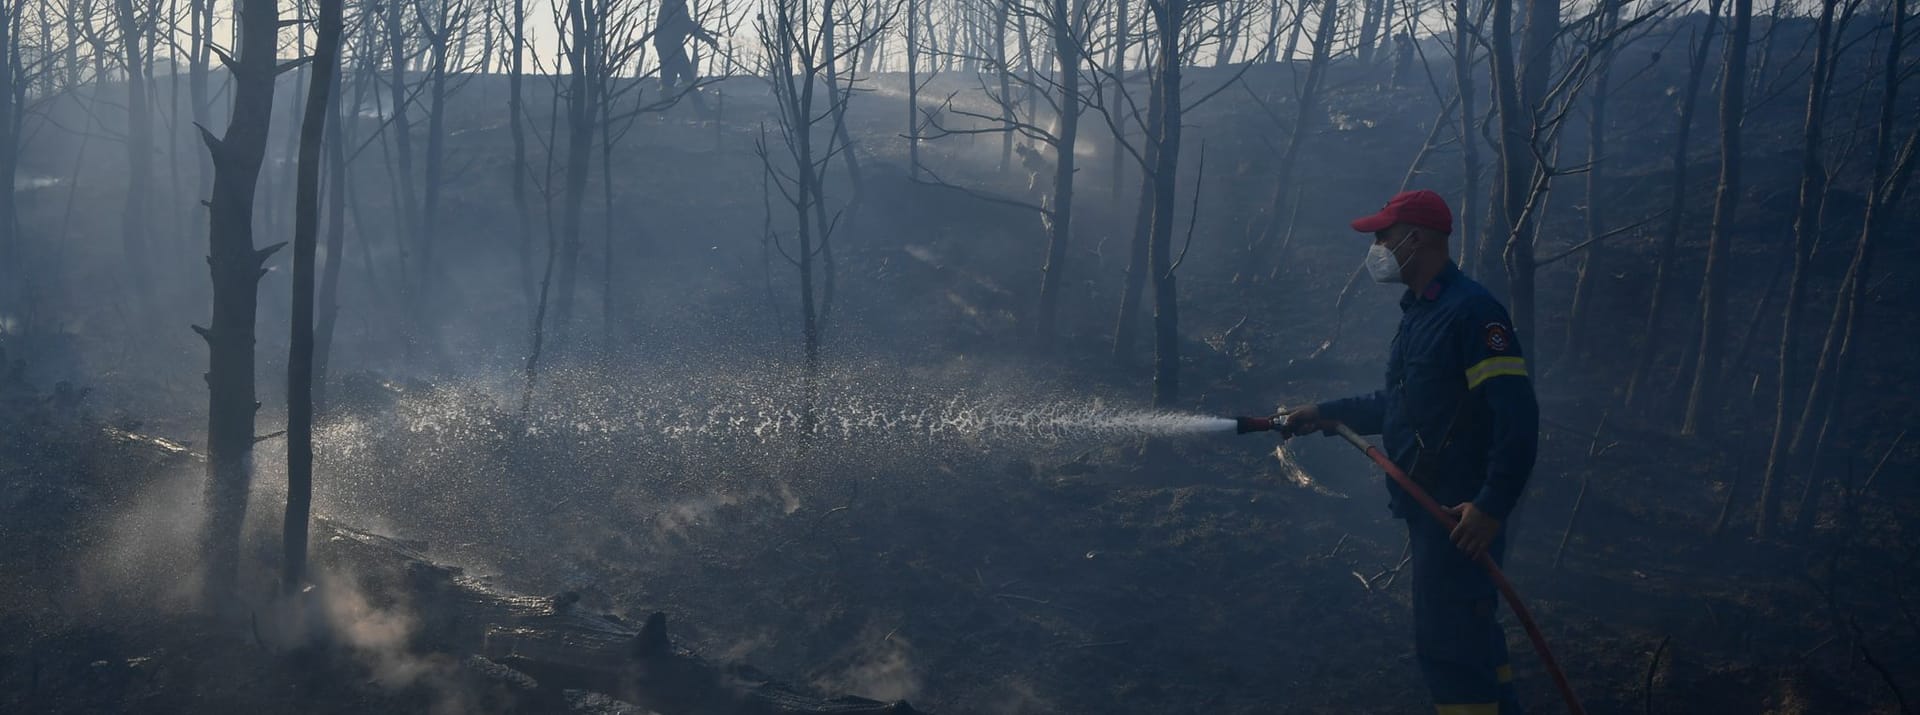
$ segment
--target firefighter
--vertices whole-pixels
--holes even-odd
[[[685,46],[687,38],[691,37],[718,51],[717,39],[690,14],[686,0],[663,0],[659,8],[653,43],[660,57],[662,89],[671,92],[675,90],[691,91],[696,88],[696,73]],[[694,100],[698,103],[699,97],[695,93]]]
[[[1499,563],[1506,547],[1503,525],[1509,521],[1534,466],[1539,413],[1522,348],[1506,309],[1481,285],[1462,273],[1449,256],[1452,213],[1438,193],[1422,190],[1397,194],[1380,212],[1352,221],[1353,230],[1374,235],[1365,266],[1375,282],[1405,285],[1398,330],[1392,342],[1384,390],[1287,411],[1288,428],[1294,432],[1327,431],[1338,421],[1361,433],[1382,435],[1386,454],[1459,520],[1451,532],[1424,513],[1402,488],[1388,480],[1392,514],[1406,521],[1411,559],[1417,660],[1439,715],[1509,715],[1522,712],[1514,694],[1505,633],[1497,619],[1497,589],[1475,559],[1483,553]]]

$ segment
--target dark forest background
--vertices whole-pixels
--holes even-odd
[[[1027,408],[1074,401],[1207,414],[1252,414],[1377,388],[1400,297],[1359,271],[1367,240],[1345,226],[1403,188],[1435,189],[1455,208],[1457,261],[1510,305],[1542,403],[1542,458],[1511,534],[1510,568],[1593,712],[1910,712],[1920,668],[1912,396],[1915,202],[1907,195],[1920,142],[1913,11],[1905,0],[1510,1],[1340,0],[770,0],[750,5],[662,0],[0,1],[0,281],[1,703],[27,711],[451,711],[552,709],[476,687],[463,648],[428,636],[464,608],[375,575],[368,548],[635,623],[669,611],[676,642],[718,660],[750,662],[810,692],[906,700],[933,712],[1402,712],[1424,701],[1412,656],[1401,528],[1386,513],[1377,473],[1332,441],[1298,439],[1281,453],[1248,438],[1059,440],[1043,445],[761,441],[691,446],[677,434],[729,404],[829,424],[850,402],[915,408],[968,394]],[[1544,712],[1557,700],[1522,640],[1513,642],[1523,695]]]

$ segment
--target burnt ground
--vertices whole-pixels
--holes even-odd
[[[423,540],[434,554],[527,594],[574,590],[586,607],[631,617],[673,612],[683,644],[832,692],[905,699],[933,712],[1411,712],[1424,701],[1412,655],[1407,579],[1391,576],[1404,542],[1374,472],[1342,445],[1312,437],[1292,445],[1293,470],[1253,437],[975,451],[901,449],[894,455],[654,454],[526,434],[485,383],[516,355],[520,307],[492,227],[511,224],[496,181],[498,118],[478,110],[454,137],[474,166],[449,186],[448,234],[474,237],[472,253],[451,261],[461,308],[446,315],[442,365],[407,368],[378,319],[342,320],[343,407],[321,444],[320,509],[366,528]],[[1736,355],[1725,369],[1729,398],[1711,436],[1677,436],[1680,389],[1667,387],[1691,329],[1677,316],[1651,339],[1642,334],[1654,236],[1635,231],[1607,244],[1601,308],[1585,355],[1560,350],[1573,260],[1544,268],[1535,351],[1544,418],[1541,462],[1513,532],[1510,569],[1592,712],[1901,712],[1918,681],[1913,532],[1920,449],[1907,440],[1881,460],[1910,423],[1912,252],[1900,243],[1880,255],[1851,406],[1825,452],[1816,521],[1779,538],[1751,540],[1751,502],[1765,440],[1778,307],[1767,283],[1785,250],[1796,115],[1783,99],[1753,112],[1750,187],[1736,250]],[[168,587],[166,551],[127,545],[168,540],[193,513],[165,511],[183,478],[103,427],[195,439],[198,361],[164,348],[152,370],[105,358],[108,339],[77,319],[66,336],[76,375],[37,362],[9,388],[5,481],[0,703],[7,711],[396,712],[448,707],[431,687],[385,678],[387,664],[345,654],[303,656],[275,645],[252,624],[198,618]],[[1384,89],[1377,77],[1341,70],[1324,127],[1303,163],[1299,231],[1269,278],[1238,251],[1271,193],[1269,144],[1281,136],[1247,95],[1286,86],[1285,72],[1258,74],[1191,116],[1190,147],[1208,141],[1202,213],[1182,276],[1184,409],[1231,415],[1369,389],[1393,325],[1392,292],[1363,284],[1341,312],[1332,306],[1362,251],[1343,225],[1397,187],[1437,108],[1427,89]],[[1018,323],[1037,288],[1041,233],[1031,215],[906,181],[884,81],[854,123],[873,150],[862,222],[838,244],[840,293],[827,344],[852,385],[912,380],[1145,402],[1146,368],[1116,367],[1106,353],[1132,200],[1114,201],[1092,158],[1059,346],[1035,354]],[[792,347],[792,277],[776,255],[763,283],[758,160],[750,152],[759,97],[745,80],[725,84],[730,115],[718,124],[680,113],[645,120],[617,162],[615,227],[624,241],[615,287],[634,307],[607,330],[627,340],[613,367],[583,359],[565,369],[644,393],[656,364],[779,362]],[[1665,77],[1657,72],[1621,93],[1624,141],[1612,198],[1624,223],[1664,206]],[[927,161],[948,180],[1014,193],[1025,177],[993,175],[997,145],[957,137],[932,144]],[[1716,157],[1702,144],[1680,270],[1698,272]],[[1828,306],[1853,236],[1836,211],[1815,282],[1815,306]],[[1584,200],[1570,179],[1549,209],[1543,247],[1574,244]],[[1556,710],[1548,679],[1511,629],[1521,693],[1541,713]],[[1640,350],[1656,356],[1655,398],[1621,408],[1628,359]],[[379,280],[348,272],[347,315],[379,314]],[[1458,154],[1441,150],[1420,182],[1455,195]],[[561,378],[542,396],[566,410],[600,393]],[[263,326],[262,395],[280,378],[278,336]],[[49,394],[56,376],[97,388],[79,402]],[[1709,533],[1730,492],[1736,508],[1726,534]],[[599,330],[598,294],[589,292],[581,320]],[[1586,492],[1563,555],[1558,547],[1584,483]],[[365,212],[380,216],[388,199],[369,189]],[[500,90],[476,81],[472,107]],[[423,413],[460,425],[419,428]],[[392,249],[367,231],[376,259]],[[277,421],[269,396],[261,432]]]

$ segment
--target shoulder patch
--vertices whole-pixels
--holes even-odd
[[[1497,353],[1507,352],[1512,346],[1512,338],[1510,330],[1501,322],[1496,321],[1487,323],[1484,327],[1484,340],[1488,349]]]

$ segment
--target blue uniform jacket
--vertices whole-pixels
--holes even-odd
[[[1507,311],[1486,289],[1451,264],[1417,296],[1410,289],[1399,302],[1403,312],[1391,350],[1384,390],[1321,404],[1322,416],[1343,422],[1362,434],[1382,434],[1386,453],[1445,507],[1471,500],[1479,510],[1505,521],[1520,498],[1536,459],[1538,408],[1526,364]],[[1397,484],[1387,480],[1394,515],[1407,519],[1422,510]]]

